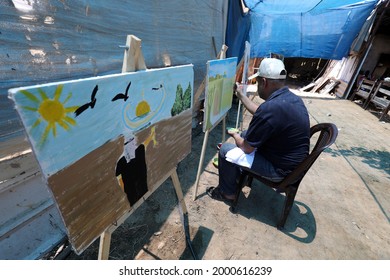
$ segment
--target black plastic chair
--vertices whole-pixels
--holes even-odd
[[[338,132],[336,125],[329,123],[322,123],[312,126],[310,131],[311,135],[311,140],[313,135],[319,132],[320,133],[318,137],[315,145],[305,160],[301,163],[288,175],[280,182],[276,183],[268,180],[255,173],[247,167],[241,167],[242,172],[237,187],[236,198],[232,204],[230,211],[236,214],[237,210],[237,205],[241,191],[247,181],[250,188],[251,186],[253,178],[258,180],[267,186],[271,187],[282,193],[285,193],[285,201],[281,216],[277,226],[279,230],[283,228],[294,202],[294,200],[300,184],[305,175],[321,153],[335,142]]]

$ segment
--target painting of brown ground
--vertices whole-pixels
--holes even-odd
[[[112,141],[108,142],[71,165],[48,178],[48,182],[68,232],[68,238],[76,253],[80,254],[108,228],[113,225],[117,225],[117,221],[124,215],[130,211],[131,207],[125,194],[119,186],[115,173],[117,161],[122,155],[124,144],[124,137],[122,136]],[[188,109],[180,114],[157,123],[136,133],[137,143],[145,145],[148,192],[145,197],[156,189],[169,175],[176,167],[178,163],[186,157],[191,151],[191,132],[192,110]],[[141,198],[139,203],[134,206],[138,207],[145,199]]]
[[[146,163],[148,170],[147,174],[148,178],[148,190],[151,191],[158,187],[161,180],[163,178],[176,167],[178,163],[184,159],[191,151],[191,135],[192,129],[191,125],[192,117],[192,111],[189,109],[176,116],[170,118],[159,122],[155,126],[155,135],[156,145],[153,141],[146,143],[145,142],[152,133],[153,126],[143,130],[136,134],[139,143],[144,143],[146,151]]]

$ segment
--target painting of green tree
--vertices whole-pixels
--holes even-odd
[[[192,92],[191,85],[190,82],[187,88],[183,94],[183,89],[181,85],[177,85],[175,101],[171,110],[171,115],[174,116],[191,107],[191,102]]]

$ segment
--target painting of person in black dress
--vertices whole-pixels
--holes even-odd
[[[142,144],[137,147],[135,138],[133,137],[125,142],[125,147],[123,156],[118,160],[116,168],[116,175],[122,189],[126,194],[131,207],[148,191],[147,184],[147,168],[145,158],[145,146]]]

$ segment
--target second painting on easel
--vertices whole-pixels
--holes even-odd
[[[225,115],[231,107],[233,95],[233,87],[235,80],[237,61],[237,57],[223,59],[213,60],[207,61],[207,73],[205,95],[205,114],[203,127],[203,131],[211,130]]]

